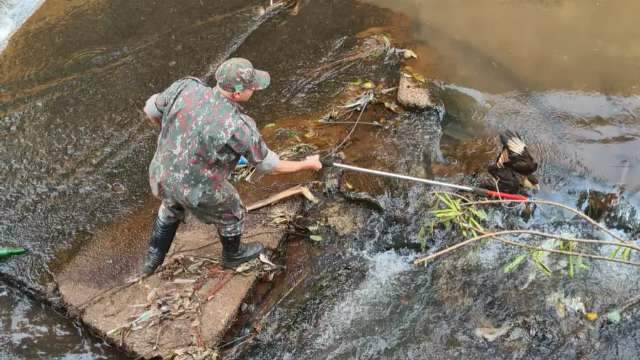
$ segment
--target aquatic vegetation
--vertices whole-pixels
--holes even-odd
[[[505,244],[526,249],[526,253],[518,254],[502,268],[506,274],[519,268],[526,260],[530,260],[540,271],[547,275],[553,275],[553,270],[547,261],[548,255],[553,254],[563,255],[567,261],[564,268],[568,277],[572,279],[579,270],[588,268],[584,258],[627,264],[640,267],[640,263],[629,260],[632,250],[640,251],[640,247],[631,242],[624,240],[578,210],[554,202],[529,200],[528,203],[557,206],[575,213],[604,232],[612,236],[615,241],[576,238],[569,235],[560,235],[543,232],[535,229],[512,229],[508,230],[486,229],[486,224],[488,220],[486,213],[476,207],[481,205],[513,203],[509,200],[497,200],[475,201],[457,194],[442,192],[436,192],[436,200],[431,214],[436,217],[431,226],[432,233],[435,226],[442,225],[446,231],[458,232],[465,240],[428,256],[415,260],[414,264],[421,264],[477,241],[487,239],[497,240]],[[512,235],[546,238],[539,246],[531,245],[507,239],[508,235]],[[615,251],[608,257],[599,255],[595,252],[593,247],[599,245],[617,246]],[[424,248],[425,232],[421,227],[418,237]],[[622,253],[622,259],[617,257],[618,253]]]
[[[436,209],[430,212],[436,217],[436,222],[432,225],[443,224],[447,230],[454,225],[457,225],[464,238],[473,237],[485,232],[485,228],[481,224],[487,217],[485,212],[472,206],[462,206],[461,201],[465,201],[461,198],[453,198],[451,194],[447,193],[436,193],[437,201],[435,205]]]

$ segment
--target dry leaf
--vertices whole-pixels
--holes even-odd
[[[370,81],[367,81],[360,86],[364,89],[373,89],[375,87],[374,83]]]
[[[405,60],[406,59],[417,58],[418,57],[416,53],[413,51],[409,49],[405,49],[403,52],[403,56]]]
[[[594,321],[598,319],[599,316],[597,312],[589,312],[585,313],[585,318],[590,321]]]
[[[191,284],[196,282],[196,280],[194,279],[189,279],[179,278],[174,280],[173,283],[178,284]]]
[[[155,288],[151,290],[147,296],[147,301],[150,303],[154,302],[157,298],[158,289],[156,288]]]
[[[262,253],[260,254],[259,255],[259,259],[261,262],[266,264],[274,268],[277,268],[277,266],[268,259],[267,256]]]
[[[386,101],[385,103],[384,101],[384,106],[389,110],[395,113],[400,113],[402,112],[399,106],[394,102],[390,101]]]
[[[238,273],[242,273],[250,270],[253,268],[255,263],[252,261],[248,262],[246,262],[242,264],[234,270]]]
[[[306,138],[311,138],[316,137],[317,134],[312,130],[314,129],[311,129],[305,133],[304,136]]]

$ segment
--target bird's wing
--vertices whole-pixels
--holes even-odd
[[[520,137],[516,136],[508,139],[507,143],[507,147],[512,153],[516,154],[521,155],[525,152],[526,148],[526,144],[524,142]]]
[[[504,164],[510,161],[508,148],[507,150],[505,147],[500,153],[496,161],[496,165],[498,168],[502,168],[506,165]]]

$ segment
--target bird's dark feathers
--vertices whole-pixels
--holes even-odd
[[[524,190],[522,184],[522,176],[513,170],[509,168],[501,168],[491,165],[488,170],[489,174],[493,177],[495,183],[491,184],[487,184],[487,187],[491,188],[498,191],[508,193],[513,193],[515,194],[520,193]]]
[[[530,154],[524,141],[519,133],[508,130],[499,135],[503,148],[496,161],[496,166],[499,168],[510,168],[523,175],[529,175],[537,170],[538,165]]]

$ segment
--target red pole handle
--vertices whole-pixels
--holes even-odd
[[[522,195],[516,194],[504,193],[495,191],[485,190],[483,188],[483,193],[487,196],[511,200],[527,201],[528,197]]]

